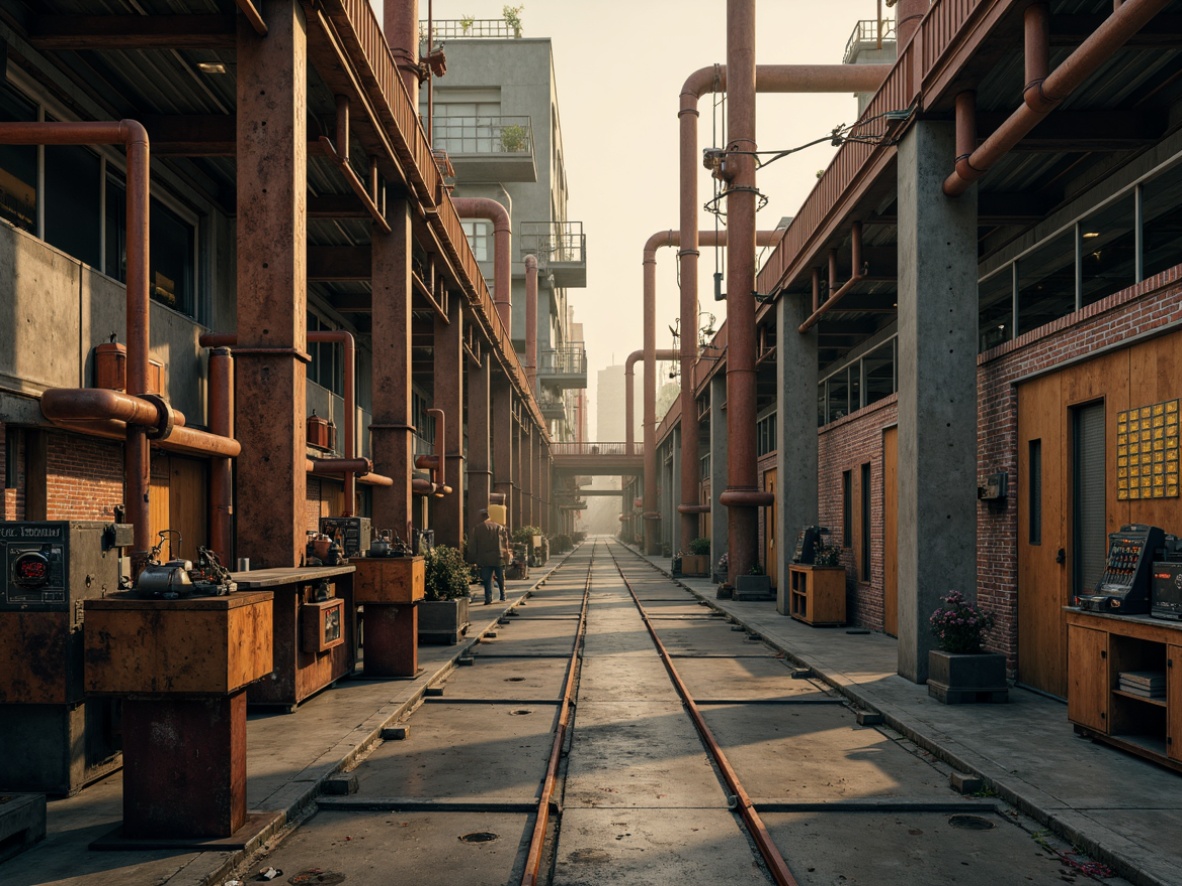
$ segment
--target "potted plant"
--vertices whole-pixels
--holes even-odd
[[[513,32],[515,37],[520,38],[522,35],[522,22],[520,16],[521,11],[525,8],[523,5],[516,6],[504,5],[502,11],[503,18],[506,23]]]
[[[1004,702],[1008,700],[1008,688],[1006,682],[1006,659],[1003,654],[986,652],[982,649],[983,634],[994,626],[994,617],[968,602],[961,592],[953,590],[941,599],[943,604],[930,615],[929,624],[940,648],[929,651],[928,683],[929,695],[946,704],[985,702]]]
[[[456,644],[469,625],[469,586],[471,572],[460,550],[447,545],[437,545],[425,554],[425,597],[419,604],[418,638],[420,643]]]
[[[725,551],[719,559],[716,569],[712,577],[713,582],[720,584],[728,582],[729,568],[729,554]]]
[[[703,537],[693,539],[690,543],[688,554],[682,555],[681,571],[686,576],[710,576],[710,539]]]
[[[463,15],[459,20],[460,26],[464,35],[467,35],[475,21],[475,17],[470,15]]]
[[[515,153],[527,150],[527,130],[523,125],[511,124],[501,128],[501,144],[504,152]]]
[[[757,562],[750,568],[748,574],[737,576],[734,592],[734,598],[738,600],[768,600],[773,599],[770,582],[770,578],[765,572],[761,564]]]

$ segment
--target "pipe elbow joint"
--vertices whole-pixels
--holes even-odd
[[[1044,89],[1045,79],[1036,79],[1027,84],[1023,91],[1023,101],[1029,109],[1037,114],[1044,115],[1048,114],[1060,104],[1061,100],[1047,94]]]

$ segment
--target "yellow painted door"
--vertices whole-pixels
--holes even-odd
[[[765,555],[766,571],[773,589],[778,587],[778,563],[776,543],[777,526],[776,521],[776,507],[774,503],[765,510]],[[777,491],[777,469],[772,469],[765,472],[765,490],[775,496]]]

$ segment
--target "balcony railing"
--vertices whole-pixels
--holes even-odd
[[[582,343],[581,343],[541,351],[537,375],[540,382],[565,388],[585,388],[587,384],[587,361],[585,349]]]
[[[893,18],[878,20],[862,20],[857,23],[847,43],[842,63],[849,64],[853,63],[855,57],[860,51],[877,50],[886,45],[893,45],[896,41],[896,24]]]
[[[521,28],[513,26],[504,19],[460,19],[433,20],[433,43],[446,39],[490,38],[497,39],[516,39],[522,36]],[[420,40],[426,41],[428,36],[427,21],[419,21]]]
[[[556,287],[586,288],[586,256],[585,237],[581,221],[551,222],[526,222],[521,225],[521,255],[535,254],[539,261],[539,268],[553,275]]]
[[[627,442],[556,442],[551,444],[551,454],[555,456],[569,455],[584,456],[609,455],[627,455]]]
[[[550,420],[563,420],[566,416],[566,406],[564,401],[561,397],[545,396],[541,396],[538,401],[543,418]]]
[[[433,148],[447,153],[460,179],[478,174],[481,179],[518,182],[533,182],[537,180],[534,158],[534,139],[531,118],[527,116],[439,116],[433,120]]]

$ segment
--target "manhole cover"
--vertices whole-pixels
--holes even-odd
[[[949,824],[953,827],[961,829],[974,830],[987,830],[994,828],[994,823],[988,819],[980,816],[972,815],[954,815],[949,820]]]
[[[526,678],[518,676],[513,677],[505,678],[505,682],[522,682]]]
[[[494,841],[498,839],[498,835],[490,832],[475,832],[460,836],[458,839],[462,842],[469,843],[485,843]]]
[[[308,869],[289,877],[287,882],[293,886],[306,886],[306,884],[320,884],[324,886],[343,883],[346,879],[346,875],[340,872],[325,871],[318,869]]]
[[[510,712],[510,715],[515,716],[521,716],[528,715],[532,714],[532,710],[526,709],[518,709]]]

